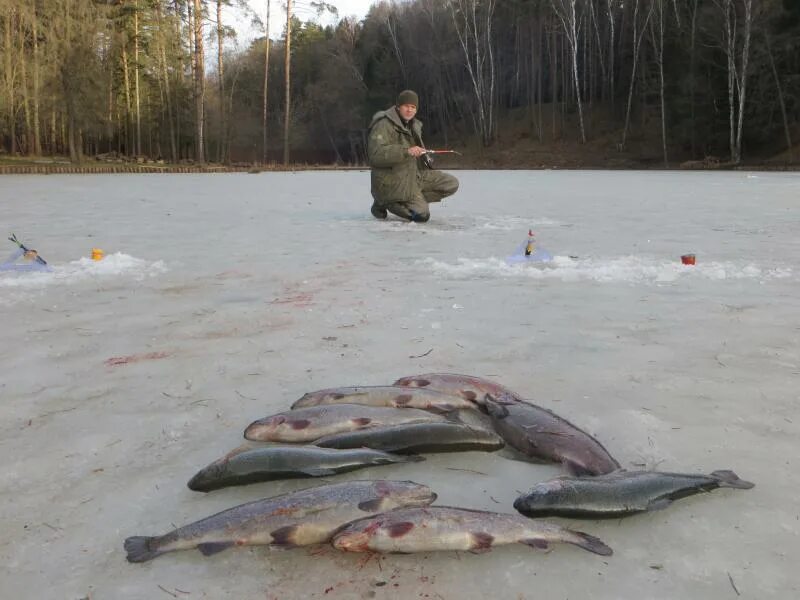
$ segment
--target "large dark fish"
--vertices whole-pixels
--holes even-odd
[[[475,404],[459,395],[451,395],[432,390],[416,389],[408,389],[397,386],[355,386],[351,387],[330,388],[307,393],[293,404],[291,408],[295,409],[323,404],[337,404],[344,403],[401,408],[415,408],[440,412],[448,412],[455,409],[476,408]]]
[[[425,460],[418,456],[399,456],[376,450],[366,449],[341,450],[307,446],[265,446],[265,447],[235,451],[209,465],[197,473],[188,483],[188,487],[193,490],[206,492],[225,487],[279,479],[328,476],[370,466]]]
[[[518,497],[514,503],[514,508],[526,516],[535,517],[556,516],[597,519],[602,518],[616,518],[667,507],[676,499],[713,490],[719,487],[746,489],[753,488],[754,484],[740,479],[732,470],[717,470],[708,475],[700,475],[639,471],[632,472],[620,471],[596,477],[576,478],[566,477],[554,479],[537,484],[526,493]]]
[[[504,386],[486,379],[468,375],[445,373],[429,373],[400,378],[392,385],[432,390],[451,395],[456,395],[481,405],[486,394],[497,396],[520,397]]]
[[[332,543],[335,548],[351,552],[362,552],[405,553],[454,550],[470,551],[477,553],[484,552],[497,545],[519,543],[538,548],[546,548],[552,543],[563,542],[575,545],[594,553],[607,556],[613,551],[598,538],[543,521],[530,520],[520,516],[448,507],[427,507],[410,509],[398,509],[356,521],[345,526],[333,536]]]
[[[144,562],[167,552],[197,548],[205,555],[215,554],[229,547],[246,545],[301,546],[327,542],[338,528],[354,519],[399,507],[430,505],[437,497],[428,487],[409,481],[378,480],[374,481],[352,481],[322,486],[255,501],[226,510],[161,536],[151,537],[136,536],[127,538],[124,543],[129,562]]]
[[[528,457],[551,462],[561,463],[575,475],[598,475],[611,472],[620,468],[619,464],[597,440],[568,421],[548,410],[515,398],[510,399],[502,397],[496,399],[487,394],[484,399],[484,405],[493,422],[496,431],[508,444]]]
[[[246,428],[244,435],[246,439],[255,441],[296,442],[310,442],[327,435],[374,426],[421,422],[444,421],[444,417],[426,411],[414,409],[400,409],[381,406],[367,406],[356,404],[336,404],[332,405],[315,406],[281,413],[255,421]]]
[[[459,423],[418,423],[366,429],[323,437],[315,442],[317,446],[333,448],[356,448],[363,447],[398,453],[416,453],[478,450],[483,451],[493,451],[504,447],[504,442],[493,432]]]

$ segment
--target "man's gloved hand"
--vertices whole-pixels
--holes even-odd
[[[425,155],[426,149],[419,146],[415,146],[408,148],[408,154],[413,157],[418,158],[421,156]]]

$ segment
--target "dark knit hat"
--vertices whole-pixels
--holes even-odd
[[[405,90],[400,92],[397,98],[396,105],[400,106],[404,104],[410,104],[419,107],[419,101],[417,93],[411,90]]]

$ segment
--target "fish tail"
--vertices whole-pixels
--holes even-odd
[[[716,470],[709,475],[716,480],[720,487],[727,487],[741,489],[749,489],[754,487],[754,483],[742,480],[731,470]]]
[[[609,556],[613,554],[613,550],[597,537],[578,531],[570,531],[571,535],[563,541],[578,546],[590,552],[604,556]]]
[[[127,538],[124,542],[124,547],[127,553],[127,560],[132,563],[144,562],[152,559],[164,553],[164,551],[159,549],[159,537],[134,536]]]

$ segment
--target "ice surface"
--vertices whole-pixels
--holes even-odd
[[[798,597],[800,387],[800,178],[792,173],[459,172],[459,194],[432,208],[432,221],[423,225],[371,218],[368,172],[328,172],[192,175],[3,176],[0,180],[5,229],[41,252],[54,272],[0,274],[0,450],[5,458],[0,473],[0,577],[4,598],[328,598],[734,598],[732,580],[744,598]],[[243,428],[254,419],[285,409],[305,392],[331,386],[388,383],[401,376],[430,371],[460,372],[493,378],[595,434],[624,466],[700,473],[728,467],[757,486],[751,491],[721,490],[677,502],[667,510],[620,521],[568,523],[601,538],[616,550],[607,560],[567,546],[543,555],[519,544],[481,555],[447,553],[385,557],[380,563],[325,550],[234,549],[206,559],[198,551],[174,553],[141,565],[127,564],[121,542],[130,535],[155,535],[242,502],[322,483],[308,480],[267,483],[198,495],[184,486],[195,471],[241,443]],[[561,472],[557,467],[509,460],[503,453],[432,455],[423,463],[371,468],[333,479],[400,478],[431,484],[444,504],[510,512],[517,493]],[[504,261],[531,229],[556,259],[548,265],[507,265]],[[103,262],[88,259],[93,246],[106,251]],[[695,267],[680,264],[685,253],[696,253]]]

